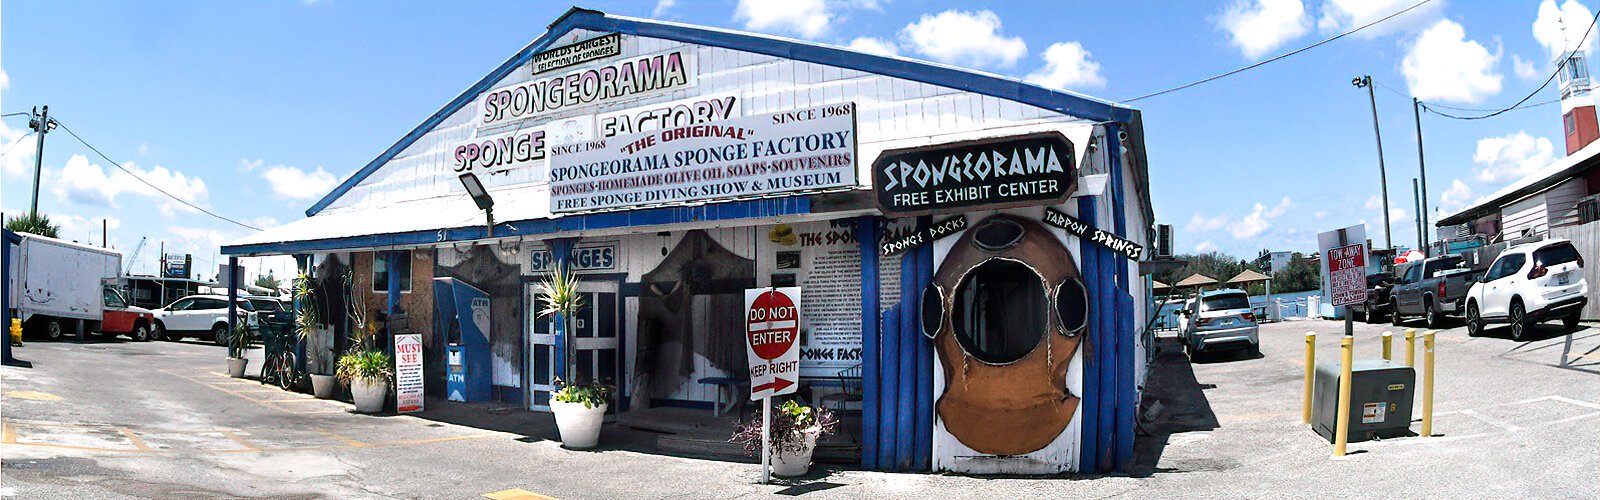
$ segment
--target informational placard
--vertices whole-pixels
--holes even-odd
[[[192,257],[188,254],[180,254],[170,253],[163,256],[162,276],[168,278],[182,278],[186,279],[191,277],[191,271]]]
[[[1044,212],[1043,221],[1048,224],[1065,230],[1073,235],[1121,254],[1131,260],[1137,260],[1141,258],[1143,249],[1141,245],[1098,228],[1093,227],[1085,222],[1056,209],[1047,207]]]
[[[856,140],[854,104],[845,104],[808,108],[606,138],[556,149],[550,159],[550,196],[552,213],[567,213],[625,209],[671,204],[695,203],[789,193],[818,191],[856,186]]]
[[[979,210],[1056,204],[1068,199],[1076,188],[1077,173],[1073,144],[1059,132],[1038,133],[885,151],[872,165],[873,184],[879,209],[886,214],[897,216],[967,212]]]
[[[862,255],[855,219],[771,225],[765,230],[771,252],[764,257],[772,260],[775,271],[771,286],[799,286],[806,291],[800,302],[802,335],[800,352],[801,376],[832,379],[862,363]],[[880,230],[879,247],[885,242],[904,238],[915,231],[914,219],[898,219],[887,222]],[[879,287],[880,308],[892,307],[899,299],[899,280],[883,280]],[[901,257],[897,254],[879,257],[879,276],[897,276],[901,269]]]
[[[594,60],[615,56],[621,54],[621,34],[612,34],[553,48],[533,55],[529,63],[530,69],[533,74],[537,74]]]
[[[745,306],[747,322],[746,346],[751,380],[751,401],[764,398],[797,392],[799,379],[800,307],[801,287],[746,289],[745,294]]]
[[[1356,225],[1341,229],[1320,233],[1318,237],[1319,249],[1323,256],[1323,287],[1330,300],[1330,304],[1336,307],[1366,302],[1367,296],[1367,285],[1366,278],[1368,258],[1364,225]]]
[[[395,371],[397,412],[402,413],[423,411],[424,397],[423,346],[420,334],[395,334]]]

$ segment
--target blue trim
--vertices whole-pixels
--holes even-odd
[[[627,34],[730,49],[855,70],[956,89],[1014,101],[1089,120],[1126,122],[1134,119],[1136,112],[1132,109],[1096,99],[1047,88],[1017,80],[929,63],[862,53],[842,48],[813,44],[769,36],[628,18],[611,17],[601,12],[574,8],[550,25],[549,30],[464,91],[305,211],[308,217],[320,212],[453,114],[473,102],[477,97],[524,64],[535,54],[546,49],[557,39],[576,29]]]
[[[1116,471],[1128,471],[1133,459],[1135,415],[1140,403],[1136,398],[1134,381],[1135,345],[1137,341],[1134,330],[1133,308],[1128,269],[1129,260],[1119,254],[1115,257],[1116,267],[1115,277],[1120,286],[1116,296],[1117,304],[1116,346],[1115,355],[1116,403],[1113,465]],[[1111,179],[1111,195],[1113,206],[1113,227],[1117,235],[1126,238],[1128,234],[1121,140],[1108,139],[1106,148]],[[1118,136],[1119,124],[1108,124],[1105,137],[1114,138]]]
[[[1098,393],[1098,366],[1102,360],[1092,350],[1106,340],[1099,319],[1103,314],[1098,307],[1091,308],[1087,347],[1083,351],[1082,388],[1080,414],[1082,421],[1080,427],[1079,472],[1098,472],[1098,459],[1097,446],[1100,397]],[[1098,246],[1080,237],[1080,272],[1090,295],[1091,304],[1102,291],[1103,285],[1096,270],[1097,253]],[[1096,212],[1093,197],[1081,197],[1078,201],[1078,216],[1081,220],[1094,221]]]
[[[811,199],[806,196],[788,197],[715,203],[695,206],[664,207],[632,211],[571,215],[559,218],[516,221],[497,225],[497,234],[531,236],[559,233],[696,222],[767,218],[811,213]],[[224,246],[221,250],[224,255],[277,255],[405,246],[436,245],[443,243],[481,240],[487,235],[484,227],[480,225],[454,228],[315,240]]]
[[[861,467],[870,470],[879,468],[877,438],[880,432],[877,423],[879,414],[878,410],[882,396],[878,381],[879,363],[879,273],[878,269],[879,255],[876,243],[878,239],[877,217],[865,216],[856,219],[856,233],[861,255],[861,301],[863,382]]]
[[[229,277],[227,281],[228,287],[227,298],[228,296],[228,327],[230,337],[238,328],[237,322],[238,292],[240,284],[241,274],[238,265],[238,257],[229,256],[228,268]],[[232,350],[231,345],[229,348],[229,355],[231,356]],[[80,329],[80,337],[83,333]],[[81,336],[79,340],[83,340]]]
[[[933,343],[920,335],[920,329],[913,331],[912,341],[917,347],[916,351],[917,369],[915,409],[916,434],[913,439],[915,443],[913,469],[920,471],[931,471],[933,420],[933,373],[936,368],[933,361]],[[916,258],[915,304],[912,309],[919,312],[915,315],[920,322],[920,292],[932,282],[933,272],[933,245],[924,245],[910,253]],[[932,223],[932,218],[928,216],[918,217],[918,228],[925,231]]]
[[[20,238],[8,230],[0,229],[0,329],[5,329],[4,339],[0,339],[0,362],[8,365],[14,362],[9,331],[11,322],[11,313],[9,292],[11,288],[10,283],[12,279],[10,262],[11,248]]]
[[[555,349],[554,370],[554,376],[562,380],[570,383],[575,381],[568,377],[568,362],[566,358],[569,333],[567,327],[567,318],[563,315],[557,314],[553,326],[556,334],[553,348]],[[578,238],[557,238],[544,241],[555,260],[555,267],[564,269]]]
[[[899,325],[900,307],[897,305],[890,308],[882,314],[881,346],[878,354],[880,394],[878,448],[879,470],[894,470],[898,464],[897,459],[899,431],[898,426],[899,404],[899,366],[898,359],[902,357],[899,348],[900,329]]]
[[[1095,299],[1104,313],[1099,316],[1101,341],[1095,348],[1100,361],[1096,368],[1098,382],[1096,388],[1101,402],[1098,406],[1097,432],[1096,441],[1098,457],[1097,461],[1100,471],[1109,471],[1114,463],[1112,444],[1115,431],[1115,413],[1117,404],[1115,371],[1116,347],[1120,340],[1116,327],[1116,307],[1115,258],[1109,250],[1097,246],[1096,279],[1100,285]],[[1097,203],[1107,200],[1104,195],[1093,197]]]
[[[917,355],[921,347],[921,336],[916,327],[915,304],[921,288],[916,285],[918,259],[912,253],[902,254],[900,278],[899,328],[897,334],[900,349],[894,354],[898,364],[896,427],[896,458],[893,469],[901,471],[910,470],[914,465],[913,455],[916,438],[916,384],[918,364]]]

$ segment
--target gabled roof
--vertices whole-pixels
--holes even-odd
[[[1595,141],[1572,154],[1556,160],[1544,167],[1511,183],[1505,187],[1454,213],[1439,219],[1435,226],[1446,226],[1462,224],[1499,211],[1503,207],[1549,189],[1583,172],[1600,164],[1600,141]]]
[[[460,94],[305,211],[308,217],[320,212],[458,110],[472,103],[479,95],[523,65],[535,54],[545,50],[567,33],[577,29],[634,35],[730,49],[851,69],[956,89],[1014,101],[1085,119],[1104,122],[1137,123],[1138,113],[1132,108],[1072,92],[1047,88],[1012,78],[908,58],[874,55],[834,46],[775,36],[653,20],[609,15],[599,11],[574,7],[550,25],[545,33]]]

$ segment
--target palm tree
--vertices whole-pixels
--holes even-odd
[[[52,224],[48,216],[41,214],[25,214],[9,218],[5,224],[5,229],[15,232],[33,234],[57,239],[60,228],[60,225]]]

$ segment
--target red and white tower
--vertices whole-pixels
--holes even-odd
[[[1560,86],[1566,148],[1568,156],[1586,146],[1600,137],[1600,125],[1597,121],[1594,97],[1591,93],[1591,84],[1584,50],[1565,51],[1554,63],[1560,66]]]

